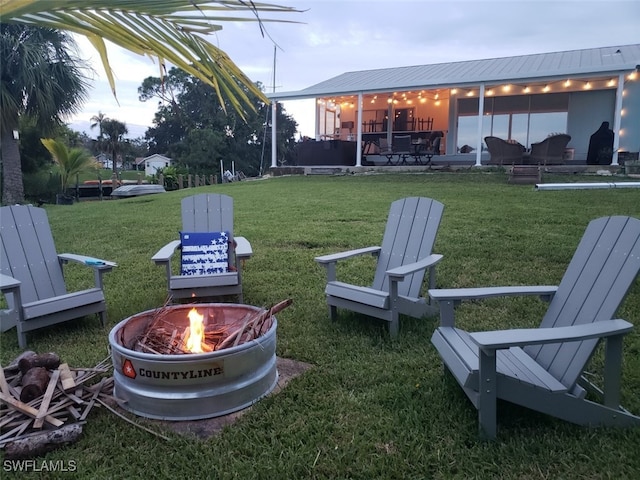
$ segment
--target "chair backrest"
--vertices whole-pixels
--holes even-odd
[[[393,137],[393,141],[392,146],[394,152],[402,154],[411,153],[412,144],[411,143],[411,135],[398,135]]]
[[[566,147],[571,139],[571,136],[567,134],[558,134],[556,135],[552,135],[540,142],[531,144],[531,158],[537,161],[545,161],[549,163],[554,161],[557,162],[561,161]]]
[[[590,222],[563,277],[542,321],[541,327],[558,327],[589,323],[612,319],[640,270],[640,220],[624,216],[601,217]],[[543,366],[568,388],[573,386],[593,353],[598,339],[584,341],[531,347],[524,348],[528,354]]]
[[[183,198],[181,203],[182,213],[182,231],[189,232],[228,232],[231,240],[233,239],[233,200],[230,196],[218,194],[200,194]]]
[[[433,140],[431,147],[431,151],[432,150],[434,154],[439,155],[440,153],[441,138],[443,138],[439,136],[436,136]]]
[[[181,203],[182,211],[182,222],[181,241],[183,245],[181,260],[181,275],[207,275],[227,272],[230,265],[235,265],[235,250],[228,247],[233,244],[233,200],[230,196],[218,194],[199,194],[183,198]]]
[[[378,141],[380,153],[386,153],[391,151],[391,148],[387,138],[383,137],[378,140]]]
[[[373,288],[380,290],[388,290],[388,280],[385,272],[390,269],[411,263],[429,256],[432,252],[444,208],[443,204],[430,198],[410,197],[394,201],[391,206],[382,242],[381,249],[374,278]],[[424,278],[425,271],[423,270],[408,276],[399,285],[399,294],[415,298],[419,296]]]
[[[519,164],[522,163],[524,150],[522,146],[518,143],[510,143],[498,137],[492,136],[488,136],[484,139],[490,154],[490,164],[510,164],[515,163]]]
[[[44,209],[31,206],[16,205],[0,207],[0,240],[1,244],[0,271],[4,274],[13,277],[21,282],[21,299],[23,304],[67,294],[61,266],[59,262],[47,215]]]

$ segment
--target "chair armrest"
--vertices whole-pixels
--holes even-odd
[[[446,289],[430,289],[428,292],[431,298],[438,301],[451,300],[457,301],[468,300],[474,300],[494,297],[509,296],[538,295],[544,297],[551,297],[557,290],[557,286],[545,285],[541,286],[516,286],[494,287],[468,288]]]
[[[117,266],[116,263],[92,257],[81,255],[66,253],[58,254],[58,258],[62,266],[70,261],[91,267],[94,273],[94,280],[96,288],[103,289],[103,274],[111,271],[113,267]]]
[[[233,237],[236,243],[235,252],[237,258],[246,258],[251,257],[253,253],[251,245],[249,241],[244,237]]]
[[[613,319],[585,324],[562,327],[504,330],[470,333],[471,339],[483,350],[493,350],[506,349],[514,346],[539,345],[585,340],[596,338],[601,338],[629,333],[634,325],[622,319]]]
[[[0,274],[0,291],[4,292],[9,291],[15,289],[20,286],[21,282],[14,278],[4,274]]]
[[[363,248],[346,251],[338,253],[315,257],[315,261],[323,265],[326,270],[327,282],[331,282],[336,280],[336,273],[337,269],[336,266],[338,261],[367,254],[375,256],[379,255],[381,248],[380,246],[372,246]]]
[[[181,240],[175,240],[170,242],[160,249],[152,258],[152,259],[156,264],[160,264],[164,263],[169,262],[176,249],[181,244]]]
[[[321,264],[327,264],[334,263],[340,260],[346,259],[357,256],[368,254],[376,255],[380,252],[381,248],[380,246],[372,246],[359,249],[356,249],[338,253],[315,257],[315,261]]]
[[[428,292],[431,299],[437,301],[440,308],[440,325],[451,327],[455,326],[454,311],[454,307],[459,304],[462,300],[474,300],[501,296],[532,295],[537,295],[546,300],[551,299],[557,290],[556,286],[518,286],[496,287],[469,288],[447,289],[429,289]]]
[[[398,281],[402,280],[405,276],[420,270],[424,270],[437,264],[444,256],[440,254],[432,254],[423,259],[413,263],[397,267],[386,271],[386,274],[392,279]]]
[[[101,270],[110,271],[114,267],[118,265],[116,263],[92,257],[82,255],[67,253],[58,254],[58,258],[63,264],[71,261],[77,263],[89,266],[93,268]]]

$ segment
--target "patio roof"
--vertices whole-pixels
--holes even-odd
[[[460,87],[496,82],[529,82],[580,76],[599,76],[633,71],[640,67],[640,43],[630,45],[614,46],[558,52],[468,61],[347,72],[299,91],[267,93],[267,97],[279,100],[288,100],[320,97],[325,96],[431,88]]]

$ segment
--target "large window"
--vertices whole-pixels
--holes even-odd
[[[530,95],[519,95],[489,98],[485,98],[482,125],[482,138],[489,135],[517,141],[529,148],[531,144],[541,141],[551,133],[565,133],[567,128],[569,96],[566,92],[556,94]],[[477,136],[479,98],[463,98],[458,100],[457,152],[462,153],[470,153],[475,151]]]

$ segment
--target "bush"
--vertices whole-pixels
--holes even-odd
[[[37,203],[41,202],[48,203],[55,203],[55,196],[59,191],[59,186],[61,182],[60,175],[52,172],[48,169],[43,169],[34,173],[24,174],[23,179],[25,199],[33,203]]]

